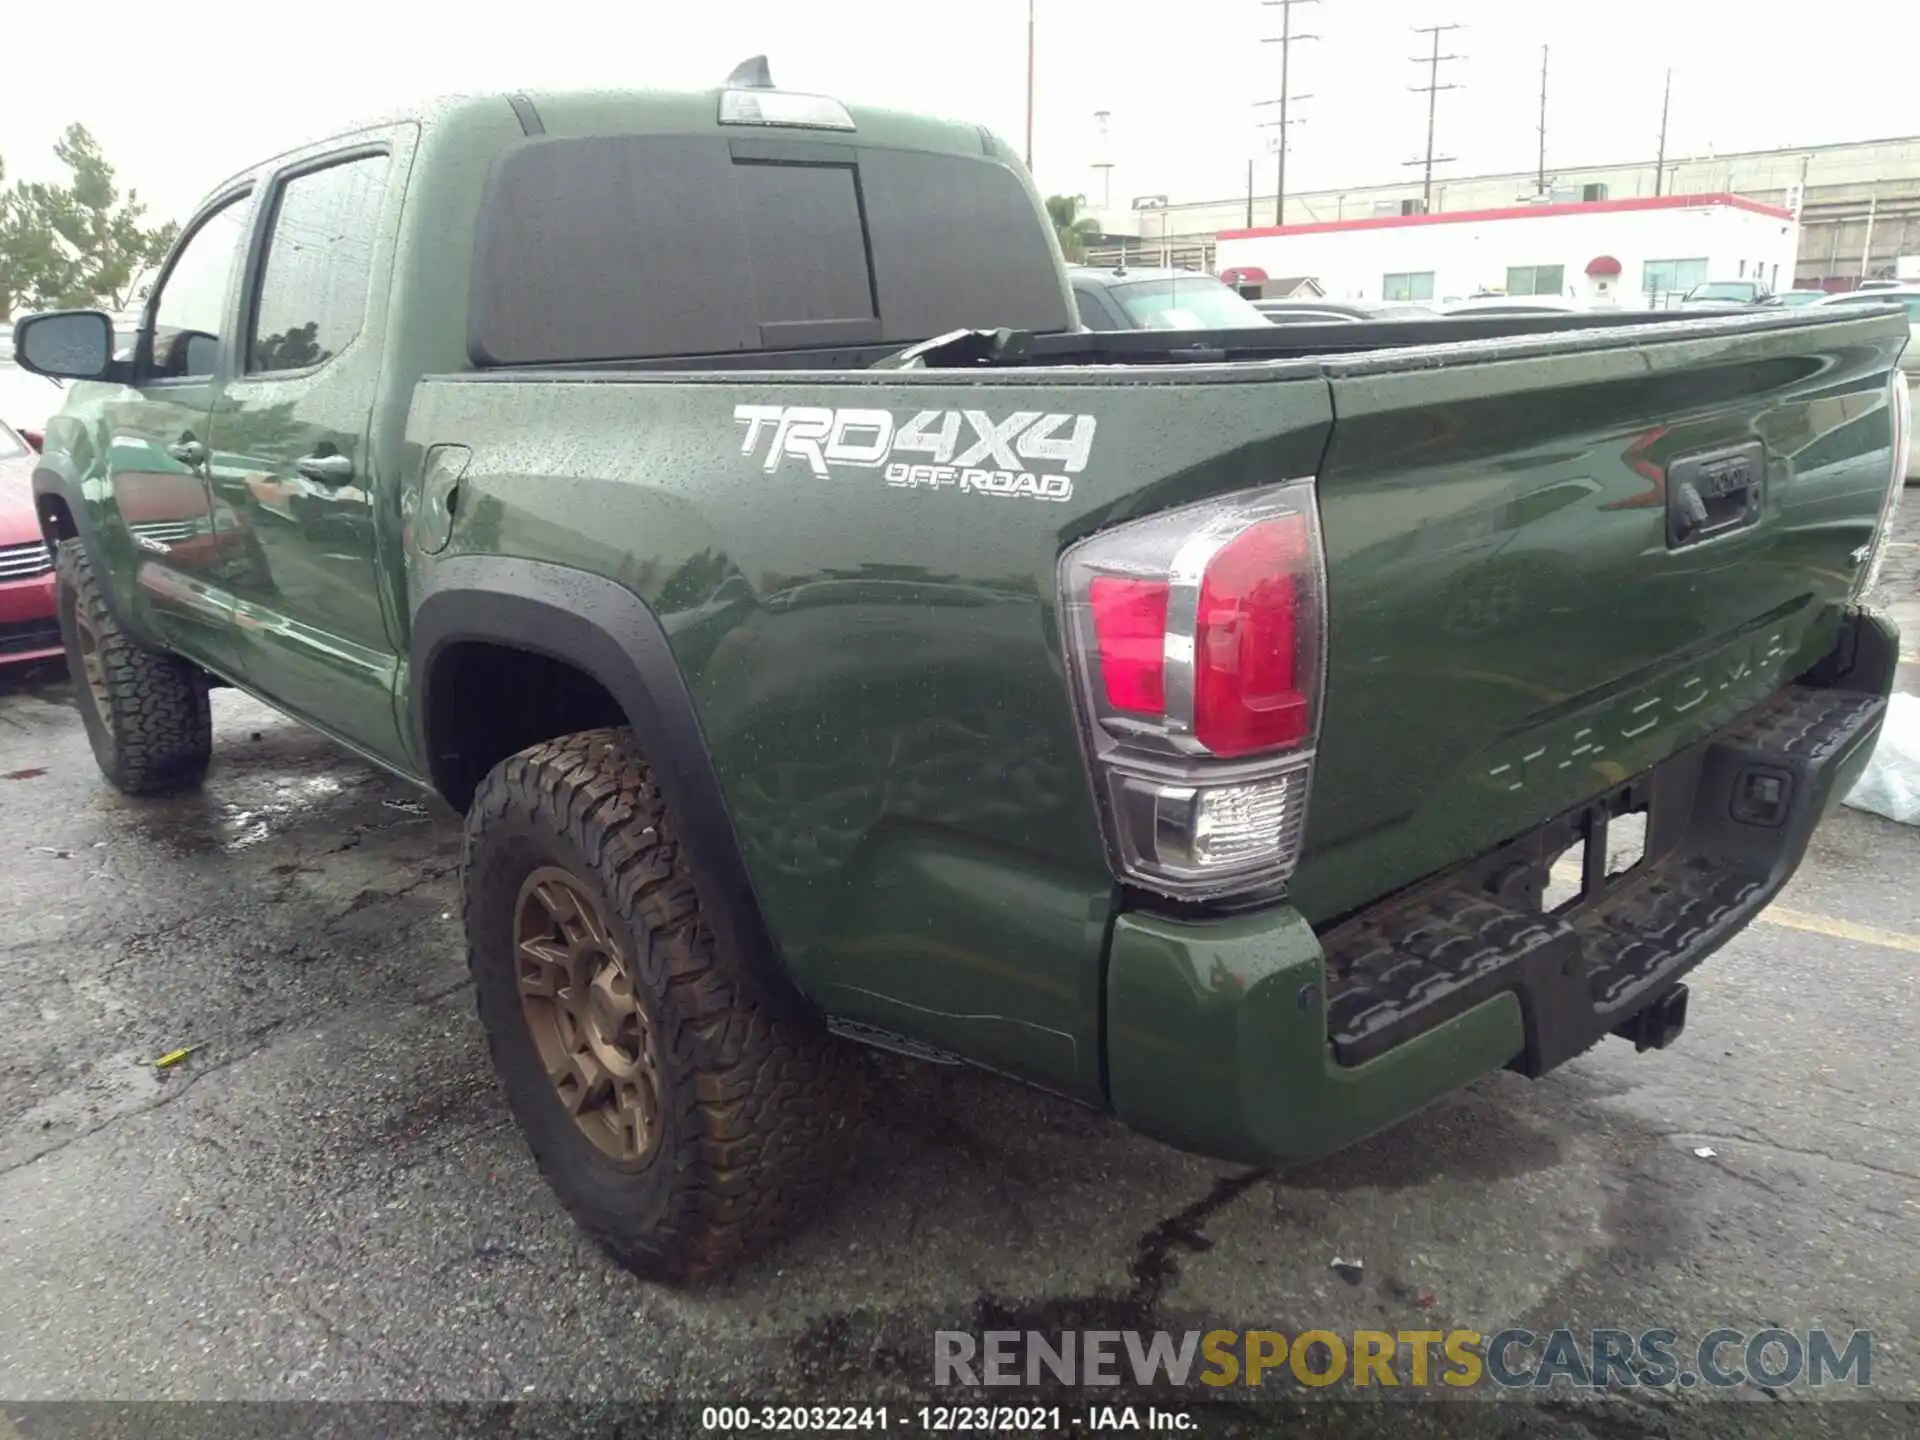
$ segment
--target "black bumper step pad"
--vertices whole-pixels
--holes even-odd
[[[1758,914],[1791,874],[1826,806],[1833,767],[1876,733],[1886,705],[1880,697],[1795,686],[1608,796],[1557,818],[1532,834],[1359,915],[1326,935],[1328,1034],[1339,1063],[1361,1064],[1502,992],[1516,992],[1526,1021],[1527,1046],[1512,1068],[1541,1074],[1590,1047],[1656,998]],[[1550,914],[1526,903],[1544,890],[1546,858],[1570,838],[1590,850],[1585,875],[1602,877],[1575,901]],[[1607,824],[1622,810],[1648,810],[1648,851],[1633,869],[1609,878],[1592,862],[1594,847],[1604,849]],[[1516,870],[1527,870],[1530,882],[1515,885]]]

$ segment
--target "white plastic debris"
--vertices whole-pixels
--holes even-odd
[[[1711,1146],[1700,1146],[1693,1149],[1693,1154],[1698,1158],[1706,1159],[1715,1157],[1717,1153]]]
[[[1890,697],[1886,716],[1872,757],[1857,783],[1845,798],[1845,804],[1907,824],[1920,825],[1920,697],[1899,693]]]

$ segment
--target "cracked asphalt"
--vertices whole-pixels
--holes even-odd
[[[1268,1176],[1207,1162],[1130,1135],[1111,1120],[982,1074],[883,1059],[863,1166],[837,1208],[757,1263],[708,1288],[682,1294],[634,1281],[578,1234],[537,1177],[499,1101],[467,990],[455,906],[457,818],[247,698],[215,694],[216,762],[203,794],[158,802],[119,799],[99,780],[58,668],[0,684],[0,1399],[879,1399],[923,1390],[936,1328],[1619,1328],[1872,1330],[1877,1397],[1920,1402],[1920,1125],[1911,1088],[1920,997],[1920,831],[1847,809],[1831,820],[1780,907],[1696,973],[1690,1030],[1674,1050],[1642,1056],[1613,1041],[1541,1082],[1496,1075],[1349,1153]],[[1739,1407],[1672,1395],[1594,1411],[1541,1409],[1543,1434],[1761,1434],[1806,1391]],[[1920,531],[1910,510],[1884,588],[1920,636]],[[1833,1434],[1913,1433],[1903,1416],[1817,1406]],[[152,1058],[187,1045],[194,1054],[162,1078]],[[1335,1256],[1364,1262],[1354,1284],[1330,1267]]]

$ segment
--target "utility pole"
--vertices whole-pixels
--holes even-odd
[[[1870,201],[1866,221],[1866,228],[1861,260],[1859,278],[1863,281],[1871,277],[1869,273],[1874,230],[1877,213],[1877,191],[1878,183],[1876,179],[1870,194]]]
[[[1257,102],[1256,108],[1270,104],[1279,106],[1277,123],[1278,131],[1275,225],[1283,227],[1286,190],[1286,164],[1288,148],[1288,128],[1290,124],[1288,113],[1290,100],[1313,98],[1309,96],[1292,96],[1290,92],[1290,54],[1292,44],[1299,41],[1315,40],[1320,37],[1309,34],[1297,34],[1292,30],[1291,11],[1294,5],[1318,3],[1318,0],[1262,0],[1263,8],[1279,8],[1282,13],[1282,34],[1276,37],[1263,37],[1263,43],[1278,43],[1281,48],[1281,76],[1280,93],[1276,100]]]
[[[1671,67],[1666,73],[1655,180],[1655,196],[1659,197],[1663,193],[1664,171],[1671,89]]]
[[[1426,86],[1408,87],[1414,93],[1426,93],[1429,97],[1429,111],[1425,160],[1416,159],[1405,163],[1414,166],[1424,165],[1423,205],[1430,212],[1432,199],[1432,173],[1435,163],[1449,163],[1456,157],[1436,156],[1434,152],[1438,92],[1461,87],[1450,83],[1442,86],[1438,81],[1439,67],[1443,63],[1464,58],[1454,54],[1441,55],[1440,50],[1440,35],[1463,27],[1457,23],[1414,28],[1414,33],[1430,35],[1432,43],[1430,56],[1410,57],[1411,62],[1429,66],[1429,82]]]
[[[1539,121],[1538,125],[1539,145],[1537,181],[1537,193],[1543,196],[1548,193],[1546,169],[1546,148],[1549,46],[1543,45],[1539,107]]]
[[[1102,174],[1102,213],[1111,208],[1111,171],[1113,167],[1109,129],[1110,111],[1096,111],[1094,117],[1098,137],[1099,157],[1091,167]]]
[[[1025,165],[1031,175],[1033,165],[1033,143],[1035,80],[1035,10],[1036,0],[1028,0],[1027,53],[1027,83],[1025,141]]]

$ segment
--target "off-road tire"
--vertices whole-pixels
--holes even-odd
[[[463,912],[478,1012],[505,1095],[539,1169],[577,1222],[622,1265],[647,1278],[686,1283],[723,1270],[791,1227],[831,1192],[855,1150],[863,1091],[861,1066],[850,1048],[720,945],[702,915],[691,865],[634,735],[624,728],[586,731],[532,747],[504,760],[483,780],[467,812],[462,867]],[[521,995],[522,960],[516,939],[523,885],[546,867],[562,870],[597,900],[611,937],[625,949],[634,998],[651,1029],[659,1083],[660,1138],[636,1169],[614,1163],[575,1122],[543,1062]]]
[[[56,553],[58,619],[77,705],[99,768],[113,787],[130,796],[147,796],[190,790],[202,784],[212,756],[212,729],[206,672],[178,656],[144,647],[125,634],[111,614],[80,540],[60,541]],[[97,685],[90,677],[88,646],[97,666]]]

